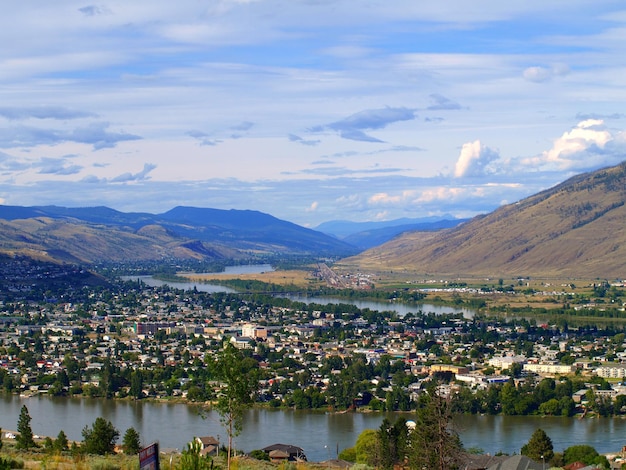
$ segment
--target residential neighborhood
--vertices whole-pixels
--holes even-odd
[[[614,415],[626,413],[626,387],[621,384],[626,372],[626,341],[620,328],[540,324],[529,318],[508,319],[431,313],[409,314],[400,319],[394,312],[362,311],[348,304],[326,305],[305,304],[278,297],[185,291],[164,286],[151,288],[140,281],[120,281],[107,287],[87,287],[43,292],[23,290],[4,297],[0,309],[0,384],[5,391],[22,394],[79,395],[92,397],[177,400],[192,402],[210,401],[219,388],[204,365],[228,341],[256,363],[262,375],[256,401],[270,407],[319,408],[338,410],[366,408],[392,411],[413,409],[427,383],[436,378],[440,391],[453,397],[459,412],[485,413],[573,415],[591,413]],[[537,383],[546,393],[537,395]]]

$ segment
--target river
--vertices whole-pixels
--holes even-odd
[[[410,313],[416,314],[423,313],[448,314],[457,313],[461,314],[466,318],[472,318],[476,312],[471,309],[425,303],[408,303],[362,300],[346,299],[324,296],[310,296],[283,294],[277,294],[295,301],[306,303],[316,303],[321,305],[332,304],[349,304],[354,305],[360,309],[368,309],[374,311],[387,311],[396,312],[400,317]],[[122,280],[140,280],[150,286],[159,286],[168,285],[173,288],[185,290],[191,290],[195,289],[202,292],[217,293],[217,292],[236,293],[234,289],[219,285],[194,281],[182,282],[157,280],[151,276],[123,276]],[[231,274],[246,274],[273,271],[272,265],[266,264],[260,265],[227,266],[224,272]]]
[[[135,402],[98,399],[36,397],[24,398],[4,394],[0,399],[0,428],[5,429],[16,429],[21,406],[26,405],[32,418],[31,427],[34,433],[55,438],[61,428],[71,440],[82,440],[81,431],[101,416],[112,422],[122,436],[128,427],[133,427],[140,433],[144,445],[158,440],[162,448],[173,448],[182,450],[193,437],[212,435],[224,442],[226,435],[215,412],[209,412],[204,419],[196,406],[180,404],[167,404],[145,401]],[[398,414],[368,413],[327,413],[310,411],[254,409],[247,412],[242,434],[235,439],[235,446],[246,452],[276,443],[292,444],[303,448],[310,461],[321,461],[336,456],[337,451],[354,445],[359,434],[366,429],[377,429],[386,415],[393,422]],[[518,453],[536,429],[541,428],[551,437],[555,450],[560,452],[572,445],[589,444],[601,453],[618,452],[626,442],[626,420],[615,418],[591,418],[587,419],[498,416],[460,416],[455,419],[465,448],[480,448],[486,453]]]

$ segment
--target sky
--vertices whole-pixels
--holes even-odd
[[[626,161],[626,4],[623,0],[565,1],[444,0],[437,2],[410,0],[129,0],[73,1],[6,0],[0,20],[0,185],[0,204],[11,205],[107,206],[125,212],[163,213],[177,206],[257,210],[310,228],[331,220],[369,221],[448,216],[463,218],[485,213],[546,189],[577,174]]]

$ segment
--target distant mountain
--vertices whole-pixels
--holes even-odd
[[[316,227],[316,230],[332,235],[362,250],[374,247],[382,244],[407,231],[435,231],[444,229],[454,227],[468,220],[469,219],[457,219],[450,215],[450,216],[418,218],[413,219],[407,218],[396,219],[391,221],[369,222],[334,221],[326,222]]]
[[[548,276],[588,278],[626,278],[626,162],[616,166],[576,176],[552,188],[513,204],[504,206],[487,215],[477,217],[455,228],[438,232],[408,232],[389,242],[343,261],[348,266],[357,266],[362,269],[408,270],[416,272],[446,275],[507,276]]]
[[[104,261],[182,259],[215,260],[247,257],[251,253],[311,254],[329,256],[343,256],[357,253],[356,248],[331,236],[287,222],[257,211],[208,209],[188,207],[177,207],[162,214],[136,213],[124,213],[106,207],[70,208],[51,206],[20,207],[15,206],[0,206],[0,253],[17,254],[48,260],[89,263]]]

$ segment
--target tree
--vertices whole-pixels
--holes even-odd
[[[369,429],[365,429],[358,437],[355,444],[356,462],[359,464],[365,464],[373,467],[377,466],[380,460],[380,444],[376,430]]]
[[[237,436],[242,431],[244,412],[254,404],[254,396],[259,387],[258,370],[258,363],[252,359],[244,357],[242,353],[231,344],[227,342],[224,347],[217,355],[212,365],[213,374],[223,385],[219,392],[216,408],[221,418],[221,422],[226,429],[228,441],[227,468],[230,470],[233,437]]]
[[[446,470],[457,468],[462,456],[463,447],[457,432],[452,425],[452,411],[449,397],[442,396],[435,387],[431,387],[420,399],[421,407],[417,410],[415,427],[409,434],[410,449],[408,455],[411,468],[435,470]]]
[[[564,450],[563,457],[565,464],[568,464],[579,461],[587,465],[598,464],[603,465],[607,468],[609,468],[607,460],[605,456],[599,455],[595,448],[589,445],[574,445]]]
[[[84,451],[89,454],[95,454],[104,455],[110,453],[114,453],[114,446],[119,436],[119,432],[110,422],[101,417],[97,417],[90,429],[87,425],[82,431]]]
[[[139,399],[143,398],[143,377],[141,371],[134,370],[131,375],[131,383],[129,393],[134,399]]]
[[[123,437],[122,443],[123,450],[125,454],[133,455],[138,453],[141,449],[141,441],[139,433],[132,427],[129,427],[126,431]]]
[[[17,425],[17,430],[19,434],[16,438],[16,447],[19,449],[27,449],[32,448],[38,445],[34,442],[32,430],[30,425],[31,419],[27,407],[23,405],[20,412]]]
[[[68,440],[66,435],[63,430],[60,430],[55,441],[54,442],[54,450],[58,452],[62,452],[68,450]]]
[[[213,468],[212,461],[209,456],[201,456],[201,445],[195,437],[190,443],[188,443],[186,448],[181,455],[179,467],[180,470],[208,470]]]
[[[551,440],[547,434],[542,429],[538,428],[532,435],[527,444],[521,447],[521,454],[526,456],[536,461],[543,461],[547,462],[551,461],[554,456],[553,445]]]
[[[1,436],[2,436],[2,429],[0,426],[0,451],[2,448],[3,444]]]
[[[380,427],[378,433],[378,437],[380,444],[380,449],[381,457],[380,466],[386,469],[390,469],[394,468],[395,464],[403,463],[406,457],[408,438],[408,430],[406,418],[398,418],[392,426],[389,420],[385,418]]]

